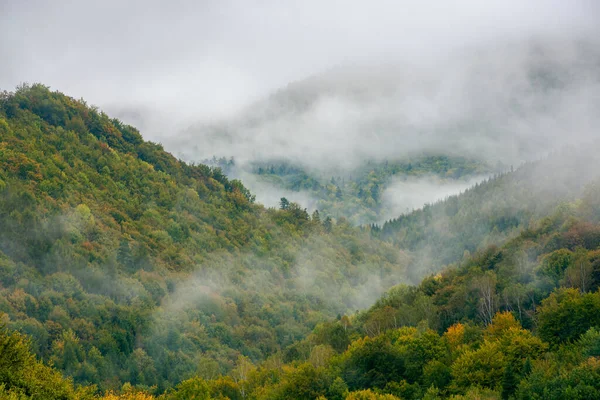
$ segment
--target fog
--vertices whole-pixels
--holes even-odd
[[[355,126],[384,117],[384,122],[402,110],[401,116],[412,115],[406,122],[424,128],[422,121],[455,116],[463,110],[448,110],[448,104],[456,106],[471,97],[469,92],[455,93],[448,84],[460,85],[471,74],[460,63],[446,69],[444,55],[467,49],[493,50],[497,42],[521,43],[533,37],[549,38],[550,42],[567,38],[594,37],[599,22],[600,6],[593,0],[563,2],[558,0],[534,1],[499,0],[487,1],[461,0],[445,6],[434,0],[415,2],[308,1],[285,4],[271,0],[245,2],[232,0],[199,2],[183,0],[166,3],[159,1],[27,1],[2,0],[0,4],[0,47],[3,57],[0,73],[0,88],[10,90],[21,82],[40,82],[89,102],[140,127],[147,138],[164,141],[179,135],[180,129],[194,123],[226,119],[289,83],[331,71],[335,78],[340,74],[331,68],[353,65],[367,66],[367,75],[349,76],[350,81],[368,86],[381,74],[369,66],[378,65],[433,64],[435,68],[416,80],[415,87],[444,70],[448,76],[439,80],[443,88],[427,93],[411,93],[412,87],[402,87],[400,99],[386,106],[387,100],[378,96],[358,103],[338,94],[318,99],[310,113],[290,120],[269,121],[240,136],[261,134],[255,143],[245,140],[235,148],[236,152],[255,153],[265,142],[286,145],[287,136],[300,132],[308,137],[295,152],[314,150],[309,141],[329,136],[323,145],[328,150],[341,139],[355,143],[359,136],[355,131],[343,136],[344,124],[332,135],[331,128],[344,121]],[[390,144],[387,135],[360,130],[370,147],[376,148]],[[413,81],[414,68],[403,69],[401,84]],[[200,132],[194,143],[208,154],[206,139]],[[510,59],[500,58],[498,68],[519,66]],[[357,147],[344,150],[362,157],[363,140]],[[297,121],[302,125],[289,133],[286,129]],[[387,87],[385,72],[380,84]],[[318,87],[331,85],[317,81]],[[494,81],[501,89],[504,82]]]
[[[403,214],[407,214],[416,209],[420,208],[425,204],[437,202],[451,196],[460,194],[477,183],[484,181],[488,177],[478,176],[463,180],[451,180],[453,181],[442,180],[438,177],[432,176],[418,179],[396,179],[389,184],[382,196],[383,207],[386,211],[386,214],[382,216],[382,223]]]
[[[108,221],[95,220],[94,210],[82,204],[44,221],[40,232],[55,242],[39,265],[15,264],[15,288],[30,287],[49,276],[53,291],[89,294],[91,307],[101,300],[148,314],[148,331],[136,338],[136,350],[154,357],[146,365],[182,366],[198,371],[219,360],[206,376],[229,371],[239,353],[254,355],[256,361],[307,337],[315,324],[368,307],[395,284],[417,284],[425,277],[486,246],[504,243],[558,208],[575,208],[587,183],[597,178],[600,164],[596,149],[600,123],[600,8],[598,0],[496,0],[418,1],[326,1],[278,2],[274,0],[74,1],[0,0],[0,90],[13,90],[21,82],[39,82],[87,102],[139,128],[144,138],[158,142],[181,159],[197,163],[215,156],[236,159],[229,178],[239,178],[264,206],[277,207],[282,196],[313,212],[324,199],[335,205],[333,219],[292,220],[292,213],[237,205],[235,191],[210,200],[209,208],[189,186],[198,207],[158,206],[149,194],[148,216],[164,211],[167,223],[189,220],[194,239],[181,244],[186,266],[172,255],[174,235],[139,218],[128,228],[112,222],[103,202],[87,197]],[[420,170],[413,177],[386,171],[376,178],[368,175],[381,163],[441,154],[482,161],[469,177],[451,166],[437,175]],[[252,171],[258,163],[286,163],[334,189],[317,198],[319,191],[287,191]],[[117,260],[120,249],[150,243],[154,252],[162,247],[169,251],[159,256],[155,266],[145,254],[134,266]],[[19,255],[28,251],[8,229],[0,249]],[[371,214],[358,221],[341,214],[347,210],[356,216],[367,207]],[[365,197],[351,186],[363,178]],[[488,180],[488,175],[511,168],[515,171]],[[97,259],[81,257],[79,243]],[[184,183],[166,180],[159,190]],[[350,186],[341,197],[340,178]],[[240,227],[223,219],[240,218]]]
[[[313,168],[355,167],[366,160],[396,159],[425,152],[476,157],[491,162],[518,163],[539,157],[565,144],[588,139],[596,135],[600,117],[594,112],[600,105],[600,52],[591,40],[541,38],[523,42],[501,42],[457,51],[433,61],[429,60],[373,66],[359,65],[340,67],[289,85],[251,106],[233,118],[209,123],[197,124],[165,143],[186,159],[211,156],[233,156],[240,162],[274,158],[291,160]]]
[[[286,160],[317,171],[349,171],[368,161],[395,160],[425,152],[474,157],[490,163],[519,164],[569,144],[596,138],[600,124],[600,20],[600,5],[594,0],[487,1],[461,0],[446,6],[432,0],[417,2],[308,1],[285,5],[275,1],[153,1],[27,1],[0,1],[0,49],[4,55],[0,70],[0,88],[10,90],[21,82],[39,82],[100,107],[108,113],[138,127],[146,139],[162,142],[167,150],[188,161],[198,162],[213,156],[235,157],[239,176],[256,194],[259,201],[272,206],[284,195],[311,209],[316,201],[305,193],[289,193],[256,180],[243,166],[255,160]],[[407,191],[420,193],[409,201],[393,199],[399,189],[389,189],[385,196],[395,212],[443,197],[447,189],[433,190],[431,181]]]

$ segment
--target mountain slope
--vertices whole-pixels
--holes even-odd
[[[423,156],[380,162],[366,161],[359,166],[350,170],[343,169],[324,171],[306,168],[291,162],[254,162],[249,165],[238,165],[234,159],[217,159],[207,160],[207,164],[220,167],[227,176],[240,179],[256,193],[258,201],[266,205],[274,206],[279,204],[281,196],[304,205],[310,209],[318,209],[322,216],[328,216],[335,219],[345,218],[353,225],[364,225],[378,223],[411,209],[421,208],[424,201],[434,201],[443,198],[445,193],[456,193],[471,186],[472,182],[480,180],[492,172],[492,168],[483,162],[461,157],[449,157],[442,155],[421,155]]]
[[[196,373],[211,376],[229,371],[240,355],[258,362],[308,334],[316,323],[370,304],[387,287],[402,280],[408,257],[400,251],[344,223],[336,224],[313,217],[294,203],[285,210],[270,210],[253,203],[253,197],[239,181],[227,179],[219,169],[185,164],[162,150],[161,146],[144,141],[136,130],[83,103],[40,85],[20,87],[15,93],[2,93],[0,103],[0,309],[8,327],[33,335],[35,353],[81,383],[98,383],[102,389],[120,387],[123,382],[156,387],[159,392]]]
[[[598,196],[600,184],[597,180],[576,201],[557,207],[551,214],[532,223],[531,227],[501,247],[491,246],[425,279],[417,286],[400,285],[391,289],[366,312],[320,324],[310,337],[294,345],[294,362],[286,364],[268,363],[249,368],[244,378],[224,386],[223,381],[211,380],[204,383],[213,396],[223,395],[232,386],[256,399],[318,398],[373,399],[531,399],[594,398],[598,396],[600,369],[600,204]]]
[[[424,274],[437,272],[440,266],[460,261],[465,251],[472,253],[491,244],[500,244],[528,228],[530,223],[550,213],[559,204],[573,201],[582,196],[587,185],[598,177],[599,160],[596,156],[596,145],[591,142],[584,146],[567,147],[535,162],[527,163],[513,171],[497,175],[478,184],[459,195],[453,195],[442,201],[427,205],[421,209],[388,221],[381,226],[373,226],[372,235],[389,241],[399,248],[412,251],[416,258],[412,271],[422,273],[415,275],[415,284]]]
[[[600,214],[598,200],[597,164],[593,147],[561,150],[546,159],[493,178],[461,194],[378,227],[354,228],[344,221],[334,223],[291,203],[279,210],[262,208],[240,182],[227,179],[219,169],[183,164],[156,145],[144,142],[136,131],[86,105],[38,84],[0,96],[0,316],[7,327],[31,335],[34,353],[81,384],[97,384],[101,390],[122,388],[124,398],[151,398],[151,393],[164,393],[163,398],[217,397],[271,399],[302,398],[444,398],[449,396],[534,398],[541,393],[548,398],[587,398],[597,391],[600,298],[597,291],[599,279]],[[14,365],[0,366],[0,394],[36,396],[28,384],[50,399],[86,396],[97,389],[75,387],[33,360],[18,335],[1,333],[0,340],[16,350],[32,375],[23,381]],[[398,285],[377,301],[384,289],[440,269],[448,262],[458,262],[414,287]],[[485,247],[490,243],[503,241],[502,247]],[[53,386],[63,392],[48,395]],[[367,312],[354,312],[375,303]]]
[[[563,39],[542,36],[525,41],[502,41],[442,54],[432,59],[411,60],[383,65],[346,65],[291,83],[229,117],[219,120],[201,122],[185,131],[164,139],[167,147],[185,159],[197,161],[217,156],[235,160],[235,169],[228,172],[244,181],[261,202],[273,206],[278,202],[283,188],[285,196],[311,208],[315,207],[333,217],[344,217],[357,224],[378,224],[411,210],[413,205],[396,204],[393,200],[410,191],[426,191],[429,186],[401,185],[403,179],[410,180],[414,174],[403,168],[410,160],[445,158],[457,174],[446,175],[432,164],[429,170],[439,185],[438,177],[459,190],[434,192],[414,209],[465,189],[463,180],[480,179],[547,156],[549,152],[569,146],[593,141],[597,134],[600,81],[597,73],[600,63],[597,38]],[[464,244],[472,252],[473,243],[457,243],[456,250]],[[375,172],[364,181],[362,171]],[[397,183],[395,177],[399,182],[399,189],[387,187],[391,183]],[[445,257],[439,261],[446,263],[456,259]],[[452,167],[466,166],[464,172]]]

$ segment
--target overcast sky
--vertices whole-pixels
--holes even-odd
[[[194,119],[223,115],[276,88],[335,66],[356,62],[390,62],[412,58],[426,58],[449,49],[490,40],[536,34],[559,34],[588,30],[599,24],[600,6],[597,0],[555,0],[367,1],[285,1],[265,0],[173,1],[0,0],[0,89],[11,90],[20,82],[41,82],[75,97],[84,97],[88,102],[110,110],[119,107],[166,109],[173,118]]]

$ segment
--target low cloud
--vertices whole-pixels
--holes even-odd
[[[518,163],[537,158],[557,148],[592,138],[600,125],[600,117],[594,110],[600,108],[600,53],[595,39],[544,37],[513,42],[501,41],[471,47],[432,59],[423,59],[395,64],[344,66],[291,84],[249,107],[236,117],[206,124],[198,124],[164,143],[186,159],[196,160],[213,156],[235,157],[238,162],[275,159],[291,160],[307,167],[319,169],[341,168],[350,169],[367,160],[396,159],[423,152],[476,157],[489,162]]]
[[[407,214],[416,209],[422,208],[426,204],[432,204],[438,201],[443,200],[450,196],[457,195],[476,184],[486,179],[486,176],[471,177],[465,180],[443,180],[438,177],[432,176],[423,178],[399,178],[389,184],[382,196],[383,209],[387,210],[387,214],[382,216],[382,222],[395,218],[402,214]]]
[[[295,202],[301,205],[310,212],[314,211],[317,207],[318,199],[307,191],[299,191],[289,190],[270,182],[263,177],[252,173],[242,168],[235,168],[228,174],[235,179],[240,179],[243,183],[256,197],[257,202],[269,207],[279,208],[281,198],[284,197],[291,202]]]
[[[176,0],[167,5],[159,0],[101,1],[33,0],[0,2],[0,46],[4,56],[0,71],[0,88],[10,90],[21,82],[41,82],[77,98],[82,97],[112,114],[140,126],[145,137],[166,144],[168,149],[198,160],[214,154],[250,158],[283,156],[318,165],[351,164],[365,157],[385,158],[424,148],[463,151],[491,156],[520,158],[541,143],[555,143],[554,137],[566,130],[575,135],[596,125],[598,44],[600,11],[597,1],[518,0],[460,0],[447,5],[431,0],[417,2],[306,1],[291,5],[271,0],[257,2]],[[537,84],[546,77],[559,79],[547,88]],[[591,42],[587,47],[576,44],[581,37]],[[196,124],[185,136],[180,128]],[[259,100],[274,92],[268,100]]]

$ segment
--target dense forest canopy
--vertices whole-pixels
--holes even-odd
[[[600,307],[600,207],[594,147],[562,149],[542,160],[488,178],[471,189],[382,224],[355,227],[344,218],[317,211],[313,213],[282,197],[278,208],[264,208],[238,180],[229,179],[220,167],[185,164],[163,150],[160,145],[144,141],[137,130],[84,103],[35,83],[0,95],[0,309],[3,327],[1,333],[0,394],[7,398],[187,398],[273,399],[304,398],[350,399],[525,398],[594,398],[598,392]],[[448,158],[424,158],[422,166]],[[277,175],[304,173],[284,170]]]
[[[485,161],[462,157],[437,154],[430,154],[403,158],[386,162],[368,161],[356,168],[321,171],[285,160],[257,161],[247,164],[238,164],[234,158],[206,159],[205,164],[221,168],[228,176],[240,179],[252,189],[261,203],[268,205],[275,205],[282,195],[318,211],[322,214],[336,219],[345,218],[355,226],[381,223],[390,218],[422,207],[423,203],[442,199],[450,195],[457,194],[502,168],[501,164],[491,168]]]
[[[92,107],[38,84],[1,95],[0,196],[0,259],[2,291],[0,306],[6,326],[34,336],[33,352],[82,384],[96,383],[100,389],[119,389],[125,382],[162,391],[193,375],[209,377],[230,372],[241,356],[258,363],[306,336],[316,324],[369,305],[388,287],[402,280],[410,256],[339,219],[321,218],[292,203],[285,209],[264,209],[239,181],[229,179],[217,168],[183,163],[164,151],[160,145],[143,141],[138,132]]]
[[[528,0],[391,1],[278,1],[42,0],[31,2],[0,0],[0,305],[0,400],[525,400],[600,399],[600,2]]]

